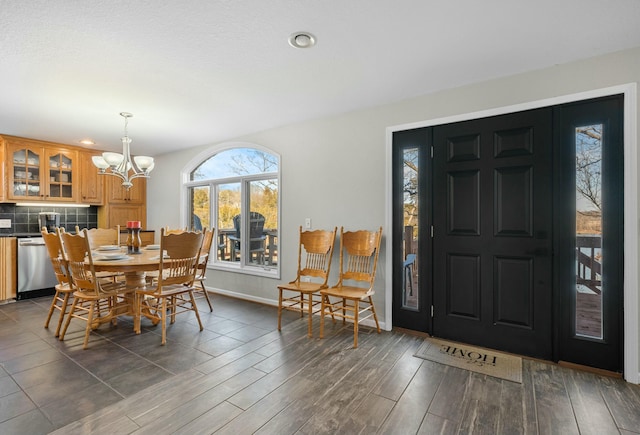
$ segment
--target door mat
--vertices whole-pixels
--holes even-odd
[[[421,358],[491,376],[515,382],[522,383],[522,361],[520,357],[510,355],[464,344],[451,342],[427,337],[414,356]]]

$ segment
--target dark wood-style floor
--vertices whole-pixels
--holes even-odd
[[[525,359],[522,385],[419,359],[413,356],[422,338],[396,331],[377,334],[363,327],[358,349],[352,349],[352,330],[327,322],[328,337],[318,340],[316,326],[313,340],[306,337],[306,320],[287,312],[282,333],[276,331],[276,308],[214,295],[214,312],[210,314],[204,303],[200,305],[205,330],[199,333],[194,318],[183,314],[168,330],[167,346],[160,346],[159,328],[146,324],[141,335],[133,335],[131,323],[121,320],[116,328],[105,324],[92,334],[89,350],[82,350],[82,325],[75,323],[63,343],[53,337],[54,328],[46,330],[42,326],[50,298],[40,298],[0,306],[0,434],[130,434],[318,434],[322,433],[351,434],[625,434],[640,433],[640,387],[619,380]]]

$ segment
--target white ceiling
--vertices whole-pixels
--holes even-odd
[[[640,46],[640,0],[193,0],[182,2],[163,0],[0,0],[0,133],[73,144],[90,137],[100,149],[119,150],[124,123],[118,112],[133,112],[129,125],[133,153],[153,155],[223,140],[281,125],[383,104],[462,85]],[[294,49],[286,43],[291,32],[308,31],[317,36],[317,45],[311,49]]]

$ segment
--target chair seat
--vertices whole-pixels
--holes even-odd
[[[353,299],[364,299],[374,295],[375,291],[372,290],[368,291],[364,288],[351,286],[341,286],[339,287],[332,287],[320,290],[320,294],[324,296],[330,296],[342,298]]]
[[[54,288],[57,292],[66,293],[71,293],[74,291],[76,291],[67,283],[63,283],[65,284],[56,284]]]
[[[73,294],[75,298],[83,299],[88,300],[95,300],[104,299],[106,295],[106,297],[119,296],[127,292],[127,288],[124,282],[119,282],[115,283],[101,284],[101,293],[97,293],[88,291],[84,291],[76,290]]]
[[[285,290],[305,293],[316,293],[322,289],[326,288],[326,285],[320,283],[304,282],[291,282],[293,283],[278,285],[277,287],[282,290]]]
[[[146,288],[136,289],[136,293],[148,296],[152,296],[159,297],[175,295],[188,292],[197,290],[195,287],[182,284],[176,284],[172,285],[166,285],[162,287],[161,291],[158,291],[157,287],[151,288]]]

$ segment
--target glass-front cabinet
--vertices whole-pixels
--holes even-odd
[[[77,151],[52,148],[21,143],[8,143],[6,151],[8,164],[7,177],[8,181],[7,198],[15,200],[42,201],[75,201],[77,187],[74,185],[77,161]]]

